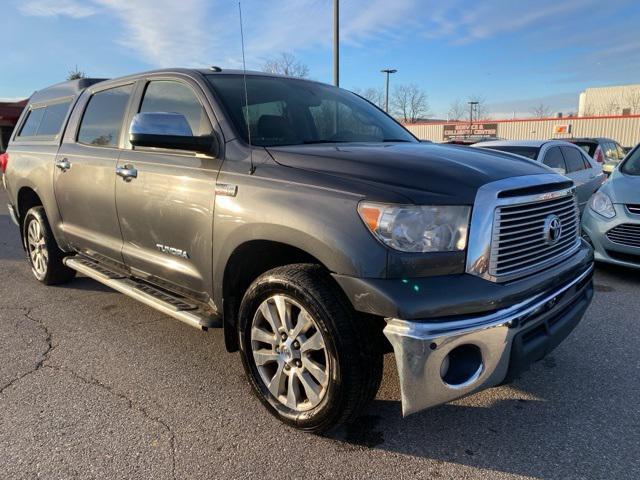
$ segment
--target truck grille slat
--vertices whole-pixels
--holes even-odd
[[[574,214],[574,210],[568,210],[564,213],[550,212],[546,213],[541,217],[536,216],[535,218],[519,220],[519,219],[517,223],[512,223],[512,221],[506,222],[503,220],[500,227],[500,232],[509,231],[509,230],[518,229],[525,225],[534,225],[540,222],[544,223],[546,217],[551,213],[555,213],[562,219],[569,219],[573,218]]]
[[[608,231],[606,235],[609,240],[615,243],[622,245],[634,247],[640,247],[640,224],[621,224]]]
[[[579,247],[579,215],[575,194],[572,192],[560,197],[513,205],[498,206],[495,210],[489,268],[489,273],[499,281],[528,275],[559,261],[573,253]],[[561,224],[561,234],[554,242],[547,238],[545,230],[547,221],[553,214]]]

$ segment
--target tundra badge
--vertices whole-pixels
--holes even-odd
[[[163,253],[169,254],[175,256],[181,257],[182,258],[189,259],[189,256],[187,252],[183,250],[168,246],[167,246],[160,244],[156,244],[156,248]]]

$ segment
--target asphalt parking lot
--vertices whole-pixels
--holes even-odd
[[[201,333],[84,277],[62,287],[44,287],[34,280],[19,244],[19,236],[6,211],[6,193],[0,192],[0,478],[123,478],[308,478],[640,478],[640,348],[640,273],[628,270],[599,267],[596,274],[596,297],[582,323],[566,342],[512,385],[491,390],[402,419],[393,355],[386,356],[384,381],[377,399],[355,424],[326,437],[311,436],[287,428],[265,412],[245,380],[238,355],[225,353],[221,330]]]

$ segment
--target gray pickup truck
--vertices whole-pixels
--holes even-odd
[[[288,424],[307,431],[323,432],[358,415],[376,394],[381,381],[384,353],[395,352],[405,415],[509,381],[560,343],[580,321],[592,298],[593,250],[581,239],[574,184],[542,165],[497,152],[422,143],[373,104],[350,92],[316,82],[257,73],[215,69],[202,70],[176,69],[150,72],[112,80],[84,79],[52,86],[33,94],[16,128],[2,164],[12,217],[19,228],[35,278],[46,285],[69,281],[79,272],[201,330],[222,326],[228,351],[240,351],[249,382],[267,409]]]

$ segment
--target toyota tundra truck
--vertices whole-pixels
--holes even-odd
[[[577,325],[592,299],[593,252],[580,235],[574,183],[545,166],[501,152],[422,143],[387,114],[354,93],[317,82],[261,73],[215,69],[173,69],[149,72],[112,80],[82,79],[58,84],[36,92],[29,100],[2,159],[3,180],[10,199],[9,211],[20,232],[34,278],[47,285],[71,281],[78,272],[201,330],[222,328],[228,352],[239,351],[249,383],[266,408],[287,424],[311,432],[323,432],[357,416],[375,396],[381,381],[384,354],[395,352],[404,416],[507,382],[558,345]]]

